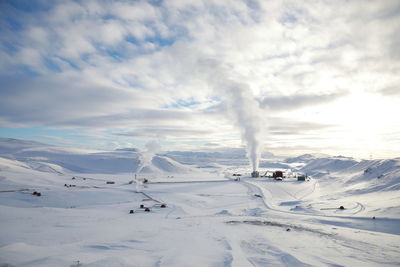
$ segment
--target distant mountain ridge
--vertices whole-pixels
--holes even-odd
[[[0,138],[0,157],[8,159],[20,161],[28,165],[33,169],[46,172],[64,172],[95,173],[132,173],[138,170],[140,163],[140,153],[131,149],[125,149],[113,151],[101,151],[78,149],[53,146],[34,141],[30,141],[7,138]],[[189,168],[164,155],[155,155],[151,163],[140,172],[171,172],[178,173],[187,172]]]
[[[106,174],[123,173],[136,173],[140,167],[140,161],[141,153],[132,148],[109,151],[90,150],[60,147],[44,144],[39,142],[7,138],[0,138],[0,157],[15,161],[15,165],[43,172],[62,173],[68,172],[85,173],[102,173]],[[317,179],[327,179],[336,183],[342,183],[351,190],[355,190],[358,184],[368,183],[361,187],[366,192],[370,190],[400,190],[400,158],[380,160],[359,160],[349,157],[328,155],[315,153],[316,154],[306,154],[281,160],[270,158],[266,160],[261,158],[260,168],[283,169],[302,172],[312,176]],[[249,166],[248,160],[243,149],[231,149],[223,152],[214,151],[206,152],[179,151],[169,152],[165,155],[159,154],[155,155],[151,162],[140,171],[143,173],[184,173],[195,172],[197,168],[222,169],[231,166]]]

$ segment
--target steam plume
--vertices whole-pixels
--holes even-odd
[[[240,129],[242,142],[246,145],[247,156],[252,166],[253,171],[258,169],[261,152],[261,143],[260,139],[262,130],[262,121],[261,117],[262,111],[259,106],[259,102],[255,99],[250,87],[246,84],[238,82],[231,78],[227,70],[214,60],[205,60],[200,63],[202,69],[201,72],[206,73],[211,84],[214,89],[221,92],[221,96],[236,127]]]
[[[260,143],[261,127],[260,117],[261,111],[258,102],[255,100],[251,90],[247,85],[230,80],[226,80],[221,86],[223,86],[226,98],[225,99],[228,110],[236,126],[240,129],[242,142],[246,145],[247,156],[251,163],[253,171],[258,169],[261,150],[261,141]]]
[[[152,160],[156,153],[160,151],[161,147],[158,141],[156,140],[151,140],[147,142],[145,146],[147,150],[141,154],[139,158],[140,162],[138,167],[136,173],[140,173],[146,166],[150,166]]]

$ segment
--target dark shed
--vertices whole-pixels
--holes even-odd
[[[281,177],[281,178],[285,177],[283,175],[283,172],[281,171],[275,171],[273,174],[273,178]]]

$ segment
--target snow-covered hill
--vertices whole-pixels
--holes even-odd
[[[133,173],[137,171],[140,165],[140,153],[135,150],[100,151],[92,150],[70,148],[58,147],[37,142],[6,138],[0,138],[0,157],[17,160],[28,165],[33,169],[48,172],[56,172],[101,173]],[[164,155],[156,155],[149,166],[146,166],[141,172],[147,173],[152,172],[167,172],[182,173],[187,172],[189,168]]]
[[[306,161],[302,161],[306,164],[300,168],[300,171],[306,172],[315,177],[316,177],[332,172],[342,171],[358,163],[355,159],[341,156],[335,157],[325,157],[311,158]]]
[[[358,188],[357,193],[362,193],[386,190],[396,190],[400,189],[400,158],[380,160],[358,160],[347,157],[340,156],[338,157],[330,157],[312,158],[302,166],[299,170],[317,178],[324,179],[329,179],[333,183],[338,183],[342,184],[341,190],[344,190],[348,188]]]
[[[284,162],[289,163],[306,163],[312,160],[325,157],[329,157],[329,155],[320,153],[314,153],[312,154],[305,154],[295,157],[291,157],[284,160]]]
[[[379,193],[383,194],[385,192],[399,192],[400,188],[400,157],[395,159],[385,160],[364,160],[359,162],[344,170],[338,172],[332,175],[343,177],[341,179],[344,183],[342,187],[350,194],[354,195]]]

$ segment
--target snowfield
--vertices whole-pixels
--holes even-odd
[[[251,178],[244,159],[236,154],[229,155],[179,152],[155,156],[150,165],[134,178],[139,162],[139,151],[93,151],[54,147],[34,142],[0,138],[0,266],[396,266],[400,265],[400,159],[382,160],[362,160],[324,155],[308,155],[282,160],[270,158],[262,160],[260,173],[270,170],[280,169],[306,173],[312,177],[307,181],[298,181],[294,178],[287,178],[280,182],[270,178]],[[242,174],[240,181],[234,181],[234,173]],[[32,194],[40,191],[41,197]],[[147,178],[147,183],[139,183]]]

